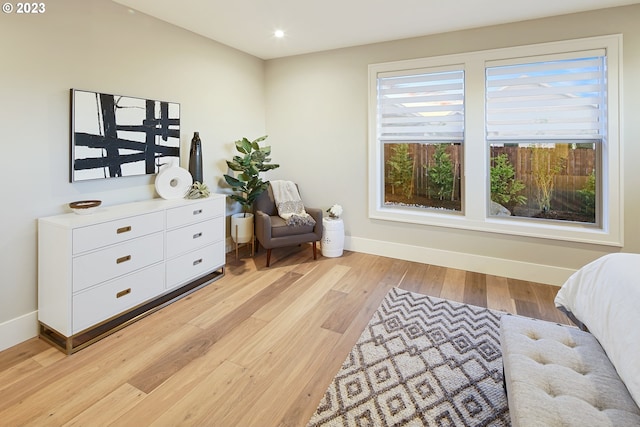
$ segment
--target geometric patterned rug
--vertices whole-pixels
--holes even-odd
[[[326,426],[510,426],[506,396],[503,387],[503,375],[499,336],[499,320],[505,313],[410,292],[393,287],[386,296],[333,380],[307,427]]]

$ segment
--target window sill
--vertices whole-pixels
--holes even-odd
[[[371,207],[369,213],[369,219],[407,223],[420,225],[450,228],[544,239],[618,247],[623,247],[623,241],[620,229],[606,231],[592,224],[568,223],[558,224],[552,221],[539,221],[526,219],[491,217],[473,219],[468,216],[458,212],[444,213],[440,211],[428,211],[383,207],[379,208]]]

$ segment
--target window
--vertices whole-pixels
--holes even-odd
[[[486,138],[490,148],[490,196],[492,204],[490,214],[577,222],[596,225],[601,215],[600,199],[602,171],[600,159],[601,147],[606,139],[606,87],[605,76],[606,58],[604,50],[600,52],[580,52],[581,57],[537,62],[528,61],[505,65],[488,65],[486,69]]]
[[[606,36],[593,38],[370,65],[369,136],[369,175],[370,197],[369,214],[371,218],[555,239],[621,246],[622,242],[621,170],[618,109],[621,36]]]
[[[384,182],[384,205],[411,207],[422,209],[435,208],[453,211],[461,211],[461,146],[464,135],[464,71],[455,70],[425,70],[399,74],[382,75],[378,77],[377,104],[378,138],[383,152]]]

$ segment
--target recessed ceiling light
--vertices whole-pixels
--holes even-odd
[[[275,37],[278,38],[283,38],[284,36],[284,31],[282,30],[276,30],[274,33]]]

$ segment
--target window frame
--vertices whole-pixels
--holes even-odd
[[[621,129],[622,59],[622,34],[496,49],[369,65],[369,112],[368,162],[369,218],[373,219],[547,239],[623,247],[623,173]],[[533,63],[539,58],[554,56],[561,57],[605,48],[607,59],[607,140],[602,147],[601,165],[602,173],[600,199],[602,210],[599,224],[585,224],[557,221],[538,221],[526,218],[510,217],[506,219],[490,215],[489,209],[490,191],[489,176],[490,152],[485,129],[485,70],[489,63],[517,61],[530,56]],[[462,212],[452,212],[384,206],[384,171],[382,145],[377,138],[377,75],[393,72],[409,74],[417,70],[457,66],[461,66],[465,76],[465,88],[463,157]]]

